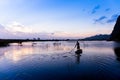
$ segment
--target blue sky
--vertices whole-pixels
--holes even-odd
[[[0,33],[0,38],[31,38],[35,37],[48,38],[81,38],[93,35],[100,34],[110,34],[114,26],[116,20],[120,13],[120,8],[119,3],[120,5],[120,0],[0,0],[0,29],[1,35]]]

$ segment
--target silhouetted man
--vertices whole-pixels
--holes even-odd
[[[77,51],[74,52],[77,54],[78,54],[82,53],[82,49],[80,49],[80,45],[78,41],[77,42],[75,46],[76,48],[77,46]]]
[[[76,44],[77,50],[80,50],[80,45],[78,41],[77,42]]]

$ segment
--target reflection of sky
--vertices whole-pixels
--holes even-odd
[[[29,56],[32,56],[33,54],[33,56],[37,54],[40,55],[45,55],[43,54],[48,55],[49,55],[62,52],[66,52],[70,50],[71,48],[71,47],[64,44],[62,44],[59,42],[50,42],[52,43],[48,42],[49,43],[46,42],[44,43],[37,43],[32,46],[32,43],[23,43],[23,46],[19,46],[16,44],[11,44],[11,49],[4,51],[4,58],[6,58],[6,59],[15,61],[15,62],[25,58],[29,58]]]
[[[73,47],[75,46],[75,42],[38,42],[34,43],[34,44],[33,46],[31,42],[29,43],[23,43],[23,46],[19,46],[16,44],[11,44],[11,46],[7,49],[8,48],[4,49],[6,48],[1,49],[1,58],[7,59],[10,60],[15,61],[15,62],[23,59],[28,58],[31,56],[38,55],[47,55],[49,56],[55,54],[68,52],[72,50],[72,49],[77,50]],[[98,41],[90,42],[89,41],[83,42],[81,40],[80,45],[83,50],[83,52],[88,53],[90,55],[95,55],[97,53],[102,53],[107,54],[113,52],[113,42],[107,42],[105,45],[105,41],[101,41],[100,43],[96,42]]]
[[[7,50],[4,54],[5,58],[9,59],[7,60],[11,60],[15,61],[15,62],[20,60],[26,56],[33,54],[33,53],[32,49],[28,48],[24,48],[22,49],[15,49],[8,51]]]

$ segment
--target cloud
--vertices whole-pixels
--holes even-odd
[[[65,39],[70,38],[77,38],[84,37],[86,36],[82,36],[78,35],[82,33],[73,33],[61,31],[57,31],[53,33],[52,32],[52,36],[56,38],[61,38]]]
[[[12,32],[9,32],[7,29],[6,31],[6,27],[4,25],[0,24],[0,38],[9,38],[11,35],[11,37],[14,36],[10,33]]]
[[[97,19],[95,19],[95,23],[100,23],[107,18],[106,16],[102,16]]]
[[[102,16],[97,19],[94,20],[95,23],[100,23],[104,24],[107,23],[111,23],[116,22],[117,18],[118,18],[119,14],[114,14],[109,18],[105,16]]]
[[[0,30],[4,29],[4,26],[0,24]]]
[[[115,14],[111,16],[112,17],[105,22],[110,23],[111,23],[116,21],[118,16],[119,16],[119,14]]]
[[[110,11],[110,8],[107,8],[106,10],[105,8],[105,12]]]
[[[94,14],[95,14],[98,9],[100,9],[100,5],[98,5],[93,8],[91,13]]]
[[[81,37],[77,34],[79,33],[74,33],[76,34],[67,32],[59,31],[51,33],[47,32],[32,32],[30,28],[30,31],[28,26],[27,28],[26,26],[21,24],[17,22],[13,22],[7,25],[0,25],[0,38],[3,39],[31,39],[35,38],[38,39],[36,38],[45,39],[52,39],[56,38],[54,39],[59,38],[57,39],[64,38],[76,38]]]
[[[16,29],[16,27],[13,29],[10,27],[8,30],[8,27],[4,25],[0,25],[0,39],[26,39],[30,38],[28,39],[38,38],[45,39],[49,39],[53,38],[52,34],[50,33],[41,32],[37,33],[33,32],[35,33],[31,32],[25,32],[20,30],[20,31],[17,30],[18,28],[19,30],[19,27],[20,27],[21,30],[21,26],[20,26],[18,26],[17,25],[17,29]]]
[[[15,37],[13,38],[26,39],[31,39],[35,38],[38,39],[36,38],[45,39],[52,39],[53,38],[51,34],[51,33],[40,32],[38,33],[28,33],[20,32],[16,32],[12,34],[15,34],[13,35],[17,37]],[[16,35],[17,35],[18,36],[16,36]]]
[[[14,32],[23,32],[27,33],[28,32],[32,32],[32,29],[20,23],[16,22],[13,22],[7,25],[7,30]]]

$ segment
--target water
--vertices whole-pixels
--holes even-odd
[[[36,42],[32,43],[32,42],[23,43],[23,46],[19,46],[16,44],[11,44],[10,46],[6,47],[0,47],[0,80],[120,80],[120,43],[115,42],[97,41],[80,41],[81,48],[83,51],[84,52],[80,55],[76,55],[75,52],[74,46],[76,42],[72,41],[68,42]]]

